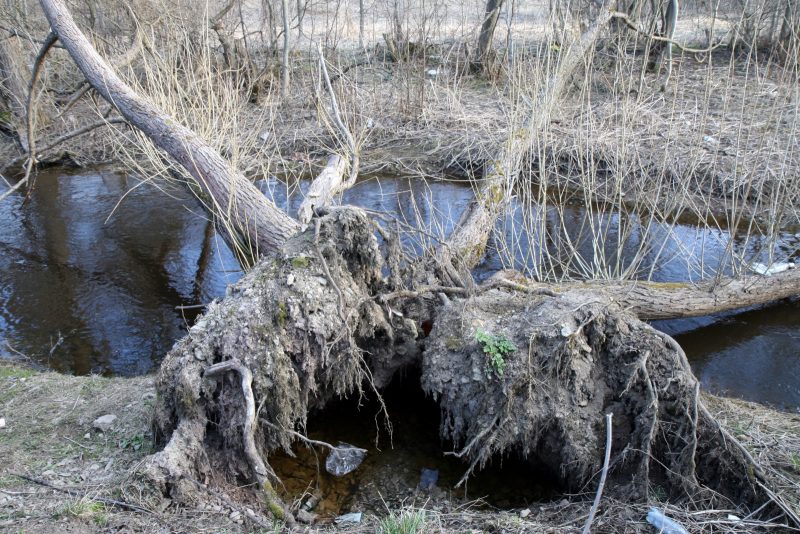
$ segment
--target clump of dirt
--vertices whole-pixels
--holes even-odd
[[[706,485],[737,503],[756,508],[768,500],[760,486],[756,468],[731,437],[729,444],[699,398],[699,386],[683,353],[674,341],[619,309],[603,295],[572,291],[556,296],[521,297],[494,291],[442,308],[430,335],[423,362],[422,387],[438,400],[442,413],[441,436],[461,445],[460,455],[471,460],[471,469],[480,468],[494,456],[515,452],[544,464],[561,477],[562,484],[572,492],[586,491],[602,468],[606,433],[604,414],[613,413],[611,464],[606,492],[623,501],[645,501],[655,489],[677,499],[713,497]]]

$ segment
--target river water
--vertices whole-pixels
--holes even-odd
[[[127,376],[153,372],[174,341],[181,337],[199,310],[192,307],[223,295],[227,285],[241,278],[238,264],[191,197],[181,188],[141,183],[122,174],[106,171],[52,169],[39,174],[34,192],[26,202],[20,194],[0,204],[0,358],[26,355],[49,368],[77,374],[96,373]],[[718,268],[730,270],[726,231],[702,229],[688,224],[649,228],[648,233],[659,246],[639,247],[646,223],[616,214],[587,214],[585,207],[541,207],[545,226],[521,233],[523,206],[518,203],[499,227],[504,238],[492,243],[507,254],[493,254],[477,269],[482,278],[507,265],[553,276],[577,274],[589,269],[610,274],[633,267],[640,275],[663,281],[693,280]],[[686,350],[695,371],[707,389],[792,410],[800,408],[800,301],[794,299],[769,307],[713,317],[656,323],[657,327],[674,335]],[[421,249],[433,235],[445,235],[471,198],[472,190],[459,182],[426,182],[416,179],[375,177],[362,181],[346,193],[342,202],[393,214],[415,226],[425,226],[425,232],[409,236],[406,244]],[[275,179],[258,183],[279,205],[294,212],[301,201],[304,184],[292,188]],[[800,237],[790,231],[779,241],[778,254],[796,254]],[[544,256],[531,253],[544,247],[563,258],[558,267],[547,263]],[[761,242],[753,240],[736,246],[757,258]]]

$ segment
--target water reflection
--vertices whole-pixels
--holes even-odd
[[[224,295],[226,286],[242,276],[233,255],[200,210],[195,200],[180,188],[157,190],[155,186],[110,171],[69,173],[58,169],[40,174],[32,197],[23,207],[21,195],[6,199],[0,207],[0,357],[19,350],[58,370],[82,374],[93,372],[131,376],[151,371],[175,341],[182,336],[196,311],[178,311],[175,306],[193,306]],[[731,240],[726,231],[685,224],[663,225],[643,217],[586,208],[576,203],[560,207],[533,205],[516,198],[506,219],[499,221],[490,244],[493,249],[476,273],[481,278],[510,265],[542,278],[560,278],[563,274],[613,276],[627,270],[639,277],[663,281],[695,280],[718,270],[731,272],[731,252],[764,261],[767,239]],[[800,318],[796,302],[724,319],[703,318],[659,324],[672,332],[693,331],[679,337],[704,384],[712,389],[785,406],[800,407],[800,343],[795,332]],[[473,194],[470,187],[458,182],[430,182],[412,178],[372,177],[363,179],[345,194],[341,202],[395,215],[403,223],[423,230],[406,236],[405,243],[417,251],[448,234]],[[288,183],[272,178],[258,182],[259,188],[285,210],[296,213],[308,183]],[[772,251],[780,261],[798,253],[800,235],[787,232]]]
[[[6,200],[0,213],[0,297],[0,354],[20,351],[57,370],[82,374],[93,372],[127,375],[142,374],[152,370],[177,338],[185,331],[186,321],[174,307],[207,300],[223,293],[226,285],[237,278],[238,266],[221,240],[214,238],[191,197],[181,190],[156,191],[152,185],[139,184],[118,173],[100,172],[66,174],[62,171],[41,173],[29,202],[23,206],[21,195]],[[130,190],[126,198],[117,206],[121,197]]]

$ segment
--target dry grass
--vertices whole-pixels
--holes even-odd
[[[96,532],[127,528],[154,532],[240,532],[251,528],[230,518],[233,511],[222,503],[207,503],[197,509],[168,507],[152,515],[99,506],[94,498],[103,497],[146,505],[147,501],[136,494],[131,475],[150,447],[149,424],[150,404],[154,390],[152,378],[110,379],[95,376],[78,377],[36,372],[0,364],[0,416],[6,418],[8,426],[0,431],[0,457],[4,458],[0,478],[0,530],[12,532]],[[778,495],[796,507],[800,501],[800,415],[774,411],[756,404],[706,395],[704,399],[723,426],[741,441],[765,469]],[[524,518],[518,510],[488,510],[479,503],[420,501],[394,514],[425,511],[424,532],[452,533],[501,531],[520,532],[561,532],[577,530],[584,524],[592,496],[588,489],[586,495],[565,496],[563,500],[533,504]],[[634,505],[604,499],[594,523],[595,532],[649,532],[644,519],[650,506],[658,506],[693,532],[740,532],[775,531],[777,525],[746,517],[747,511],[732,508],[711,510],[662,502],[655,488],[650,503]],[[308,532],[375,532],[385,517],[367,514],[362,525],[348,528],[317,525]],[[93,418],[111,412],[119,417],[112,430],[103,436],[90,428]],[[15,477],[12,473],[28,474],[77,493],[71,496]],[[129,443],[137,436],[143,437],[143,446],[137,450]],[[92,439],[83,438],[88,431]],[[731,514],[744,520],[731,519]]]

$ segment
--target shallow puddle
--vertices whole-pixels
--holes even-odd
[[[313,512],[325,518],[352,511],[382,512],[415,503],[427,503],[429,509],[444,498],[463,502],[481,500],[479,505],[506,508],[525,507],[531,503],[560,498],[557,478],[551,473],[536,470],[527,462],[515,457],[497,458],[483,470],[471,477],[466,487],[454,488],[470,465],[442,451],[453,451],[452,443],[443,443],[439,436],[439,406],[420,390],[418,373],[410,371],[402,378],[396,380],[382,393],[391,422],[391,434],[386,426],[384,413],[372,394],[365,392],[361,399],[353,398],[335,402],[310,418],[308,424],[308,437],[335,445],[345,443],[367,449],[367,455],[360,467],[350,474],[340,477],[334,476],[325,471],[326,448],[296,445],[294,457],[281,453],[272,456],[269,461],[283,482],[282,495],[288,502],[304,502],[312,495],[321,500],[313,508]],[[433,489],[420,485],[423,469],[435,471],[438,479]]]

